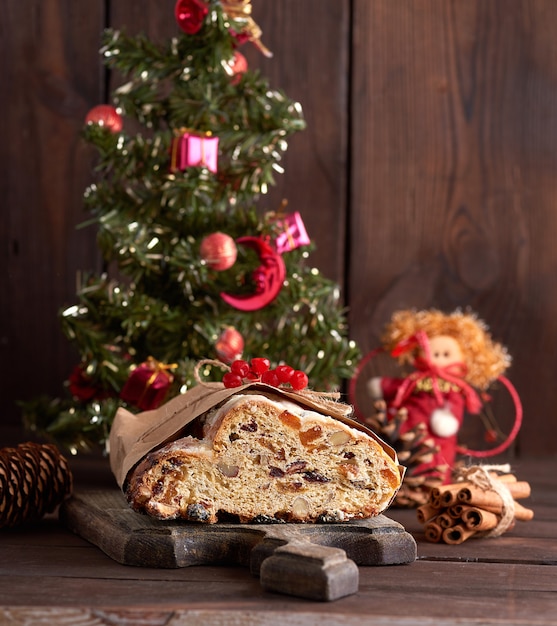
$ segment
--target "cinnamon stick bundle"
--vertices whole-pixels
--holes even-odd
[[[478,487],[472,486],[463,487],[457,494],[457,499],[460,503],[481,507],[488,511],[495,513],[501,513],[503,506],[503,500],[496,492],[490,491],[485,491]],[[533,515],[532,511],[523,507],[518,503],[514,501],[515,518],[524,521],[532,519]],[[508,489],[514,499],[518,499],[530,496],[530,491],[529,487],[521,491]],[[506,487],[511,486],[508,483]]]
[[[457,482],[431,490],[428,501],[417,509],[417,517],[419,522],[425,525],[425,536],[429,542],[442,542],[453,545],[459,544],[472,537],[498,536],[514,526],[515,520],[524,521],[532,519],[534,515],[532,510],[520,504],[515,500],[529,497],[531,493],[530,485],[525,481],[520,481],[511,473],[499,474],[493,471],[488,472],[480,467],[468,468],[466,476]]]

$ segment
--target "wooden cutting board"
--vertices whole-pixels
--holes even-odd
[[[133,566],[163,568],[179,568],[193,565],[223,563],[236,564],[248,567],[254,576],[259,576],[261,584],[266,590],[317,600],[330,601],[356,592],[358,588],[358,566],[408,564],[416,559],[416,544],[412,536],[399,524],[382,515],[366,520],[356,520],[341,524],[249,524],[219,523],[212,525],[175,521],[163,522],[132,511],[122,493],[116,489],[78,491],[60,509],[60,518],[69,529],[95,545],[118,563]]]

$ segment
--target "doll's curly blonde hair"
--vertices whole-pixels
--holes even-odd
[[[402,310],[394,313],[384,332],[382,339],[383,346],[390,351],[402,341],[408,339],[419,331],[423,331],[429,338],[445,334],[455,339],[461,348],[467,370],[465,380],[470,384],[480,389],[485,389],[511,365],[511,358],[502,345],[493,341],[484,322],[478,319],[474,314],[457,311],[447,314],[435,309],[418,311],[414,310]],[[417,355],[416,350],[402,354],[399,358],[400,363],[412,363]]]

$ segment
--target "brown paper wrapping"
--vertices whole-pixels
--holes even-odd
[[[379,443],[383,449],[398,466],[402,481],[405,469],[399,465],[396,452],[367,427],[346,416],[346,412],[351,410],[347,405],[320,398],[319,394],[299,393],[269,386],[262,383],[253,383],[234,388],[225,388],[222,383],[203,383],[176,397],[156,409],[134,414],[121,407],[117,412],[109,436],[110,466],[118,484],[122,488],[130,471],[151,451],[179,438],[185,427],[195,419],[238,393],[267,393],[287,399],[307,408],[332,417],[351,427],[366,433]]]

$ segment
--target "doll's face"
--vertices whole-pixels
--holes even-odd
[[[430,354],[432,363],[439,367],[445,367],[455,363],[463,363],[463,355],[458,343],[453,337],[445,335],[439,335],[429,339]]]

